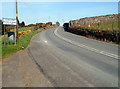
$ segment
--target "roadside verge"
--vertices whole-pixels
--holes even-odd
[[[17,52],[18,51],[22,50],[23,49],[27,48],[27,47],[29,44],[32,37],[38,33],[42,31],[42,29],[38,29],[37,31],[34,31],[25,35],[21,37],[17,40],[17,45],[16,46],[14,45],[5,45],[7,46],[2,45],[2,60],[3,60],[12,54]]]
[[[15,54],[9,57],[9,59],[7,58],[9,60],[5,60],[2,64],[2,87],[52,87],[52,85],[49,81],[44,75],[38,68],[34,61],[31,58],[28,53],[28,50],[26,49],[24,50],[22,50]]]
[[[25,50],[21,50],[13,55],[7,58],[6,59],[2,64],[2,87],[53,87],[53,86],[50,82],[44,75],[35,63],[31,58],[29,55],[28,50],[28,48],[26,48],[28,45],[27,43],[26,45]],[[36,33],[36,36],[38,32],[42,31],[43,30],[38,30],[40,31],[36,32],[31,36],[29,37],[32,38]],[[28,40],[30,41],[31,39]],[[27,42],[29,43],[31,42]]]

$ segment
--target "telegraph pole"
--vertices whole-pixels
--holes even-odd
[[[16,42],[18,37],[18,5],[17,0],[16,1],[16,22],[15,35],[15,44],[16,46]]]
[[[17,1],[19,0],[16,0],[16,19],[17,23],[16,21],[16,26],[17,38],[18,36],[18,2]]]

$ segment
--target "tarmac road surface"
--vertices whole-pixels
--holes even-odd
[[[64,31],[63,27],[60,27],[56,28],[52,28],[48,30],[42,32],[38,34],[34,37],[32,38],[30,47],[28,49],[30,57],[32,58],[39,68],[43,73],[47,79],[51,82],[54,87],[118,87],[118,45],[112,44],[107,43],[95,40],[90,39],[80,36],[67,32]]]

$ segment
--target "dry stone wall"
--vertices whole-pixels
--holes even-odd
[[[111,15],[98,16],[92,17],[88,17],[77,20],[74,20],[69,22],[70,24],[70,26],[81,26],[82,28],[82,26],[96,24],[106,22],[114,21],[118,21],[118,19],[120,19],[120,17],[117,15],[119,14],[113,14]]]
[[[111,30],[99,30],[99,26],[96,30],[92,28],[85,28],[88,26],[92,26],[92,24],[97,24],[101,23],[99,24],[103,23],[104,24],[106,22],[116,21],[120,21],[120,19],[119,14],[114,14],[110,15],[100,16],[92,17],[88,17],[77,20],[69,21],[69,26],[67,29],[64,25],[65,32],[66,31],[79,35],[92,38],[97,39],[104,41],[113,42],[119,44],[120,44],[120,32],[118,29],[117,31]],[[118,25],[119,27],[119,22]]]

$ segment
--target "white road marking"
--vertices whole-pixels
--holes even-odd
[[[46,43],[47,43],[47,41],[43,41]]]
[[[113,58],[118,59],[118,55],[110,53],[100,50],[87,46],[76,42],[63,37],[57,33],[58,27],[54,32],[54,34],[65,41],[75,45],[89,50],[94,52],[102,54],[106,56],[112,57]]]

